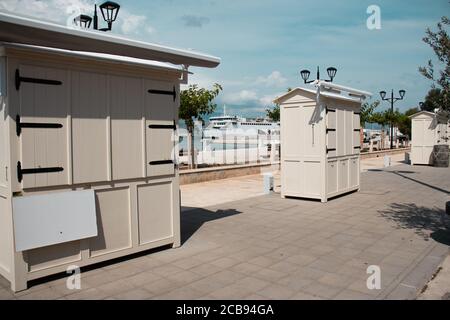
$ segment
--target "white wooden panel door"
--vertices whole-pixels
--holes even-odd
[[[432,119],[422,119],[413,119],[412,124],[412,156],[411,154],[413,164],[431,164],[431,156],[432,150],[436,140],[434,127],[433,129],[432,124]]]
[[[171,181],[163,183],[158,183],[138,186],[138,206],[139,228],[139,244],[142,245],[156,241],[173,237],[174,233],[173,224],[174,216],[172,185]]]
[[[349,185],[349,159],[339,160],[338,173],[338,190],[341,191],[348,189]]]
[[[354,154],[354,150],[353,131],[354,127],[353,126],[354,124],[353,113],[350,109],[345,109],[344,111],[345,117],[345,121],[344,125],[345,129],[345,155],[350,155]]]
[[[126,249],[131,248],[132,244],[131,235],[131,211],[130,188],[125,187],[121,188],[113,188],[100,190],[96,190],[96,206],[98,226],[98,236],[89,240],[90,257],[95,257]]]
[[[69,175],[68,156],[69,152],[68,137],[68,116],[70,104],[68,88],[68,72],[63,70],[25,65],[20,65],[16,71],[16,75],[23,79],[18,88],[20,99],[19,111],[16,119],[17,133],[20,138],[21,156],[18,165],[18,179],[22,180],[23,188],[30,188],[69,184]],[[21,178],[20,172],[24,172]]]
[[[360,173],[359,164],[359,158],[351,158],[349,161],[350,165],[349,172],[349,187],[351,188],[355,187],[359,185],[359,177]]]
[[[299,124],[301,121],[301,107],[297,105],[298,106],[282,106],[281,119],[280,119],[283,124],[281,127],[281,132],[282,146],[281,150],[282,154],[282,194],[293,195],[300,194],[301,188],[301,164],[300,160],[302,152],[302,145],[301,141],[302,129]]]
[[[298,106],[283,106],[283,111],[281,114],[281,123],[283,123],[283,126],[281,126],[281,137],[283,142],[282,153],[283,160],[287,160],[294,159],[298,160],[302,153],[302,145],[300,141],[301,133],[301,126],[299,125],[301,108]]]
[[[337,156],[344,156],[346,153],[346,132],[347,130],[345,125],[346,115],[346,111],[340,108],[339,107],[336,111],[336,119],[337,121],[336,126],[337,148]]]
[[[300,195],[302,188],[302,181],[301,162],[294,160],[284,160],[282,168],[282,175],[283,177],[282,182],[283,194],[292,195]]]
[[[303,129],[300,136],[295,137],[301,145],[302,150],[302,156],[310,157],[319,156],[322,151],[322,135],[321,124],[314,119],[314,115],[316,107],[314,106],[304,106],[300,108],[300,122],[296,124],[298,126]]]
[[[109,83],[110,99],[111,129],[112,178],[114,180],[127,179],[141,177],[145,176],[144,132],[145,128],[144,113],[144,92],[142,80],[138,78],[110,76]]]
[[[327,164],[327,192],[328,194],[337,192],[338,190],[338,161],[329,161]]]
[[[145,80],[145,89],[146,93],[145,98],[146,136],[146,146],[147,176],[173,175],[175,172],[175,143],[174,134],[177,116],[176,113],[178,103],[179,89],[175,83],[150,80]]]
[[[107,77],[103,74],[80,72],[72,72],[72,131],[73,153],[73,179],[74,183],[81,183],[101,181],[108,181],[110,169],[109,156],[108,113]]]

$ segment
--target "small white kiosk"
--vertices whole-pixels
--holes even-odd
[[[362,101],[371,94],[367,92],[354,89],[323,81],[316,81],[313,88],[297,88],[277,98],[274,102],[280,105],[281,129],[281,196],[318,199],[325,203],[329,198],[345,193],[360,189],[360,109]]]
[[[421,111],[410,116],[411,120],[411,133],[412,137],[411,146],[411,165],[421,164],[424,165],[429,165],[433,164],[433,149],[435,145],[450,144],[450,123],[446,119],[443,121],[438,121],[436,113],[425,111]]]
[[[174,151],[178,118],[180,82],[187,81],[187,66],[214,67],[220,63],[220,59],[202,54],[124,39],[98,32],[82,31],[0,13],[0,274],[10,281],[12,290],[19,291],[27,288],[27,281],[65,271],[71,265],[84,266],[154,248],[169,245],[176,247],[180,245],[179,175]]]

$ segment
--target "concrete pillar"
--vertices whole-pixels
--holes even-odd
[[[373,141],[374,140],[370,139],[369,146],[369,152],[373,152]]]

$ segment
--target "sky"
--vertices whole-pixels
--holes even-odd
[[[405,99],[396,103],[395,107],[403,111],[416,106],[423,100],[431,85],[418,71],[418,67],[425,65],[430,58],[435,58],[432,49],[422,41],[427,27],[434,29],[441,16],[450,13],[450,4],[448,0],[377,0],[339,0],[174,0],[116,0],[121,6],[117,22],[113,26],[113,33],[139,40],[180,48],[191,49],[220,57],[222,61],[219,67],[213,69],[191,68],[190,82],[209,88],[215,83],[221,84],[224,90],[216,100],[219,112],[226,103],[228,113],[251,117],[264,115],[266,108],[272,105],[272,99],[283,93],[290,87],[304,86],[299,73],[301,69],[310,69],[312,78],[318,65],[323,79],[327,77],[326,68],[332,66],[338,69],[334,82],[374,93],[373,101],[379,99],[378,91],[406,90]],[[91,14],[95,0],[0,0],[0,10],[65,24],[69,23],[77,10]],[[370,5],[377,5],[380,10],[380,29],[368,29],[366,22],[373,12],[367,12]],[[388,102],[382,102],[380,110],[388,108]]]

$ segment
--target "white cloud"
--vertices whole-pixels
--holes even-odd
[[[260,96],[256,91],[252,90],[242,90],[237,92],[224,94],[223,99],[222,97],[222,102],[230,104],[241,105],[246,104],[250,104],[258,106],[265,107],[273,105],[273,101],[277,95],[266,95]]]
[[[127,34],[136,33],[140,30],[144,29],[147,31],[145,27],[146,17],[141,15],[137,15],[131,14],[126,11],[121,11],[120,14],[118,21],[120,24],[120,28],[123,34]]]
[[[265,106],[269,106],[273,105],[273,100],[278,96],[276,95],[265,95],[258,100],[261,105]]]
[[[256,102],[258,100],[258,96],[256,92],[252,90],[240,90],[242,91],[226,94],[223,97],[223,102],[231,104],[240,104],[252,102]]]
[[[88,12],[92,11],[94,4],[87,0],[51,0],[47,1],[31,0],[2,0],[0,3],[0,10],[3,10],[13,12],[17,14],[34,17],[60,23],[65,23],[68,17],[75,14],[75,13]]]
[[[271,74],[265,77],[258,77],[256,81],[257,84],[262,84],[269,87],[270,86],[274,86],[279,87],[283,85],[287,82],[287,79],[278,71],[273,71]]]

